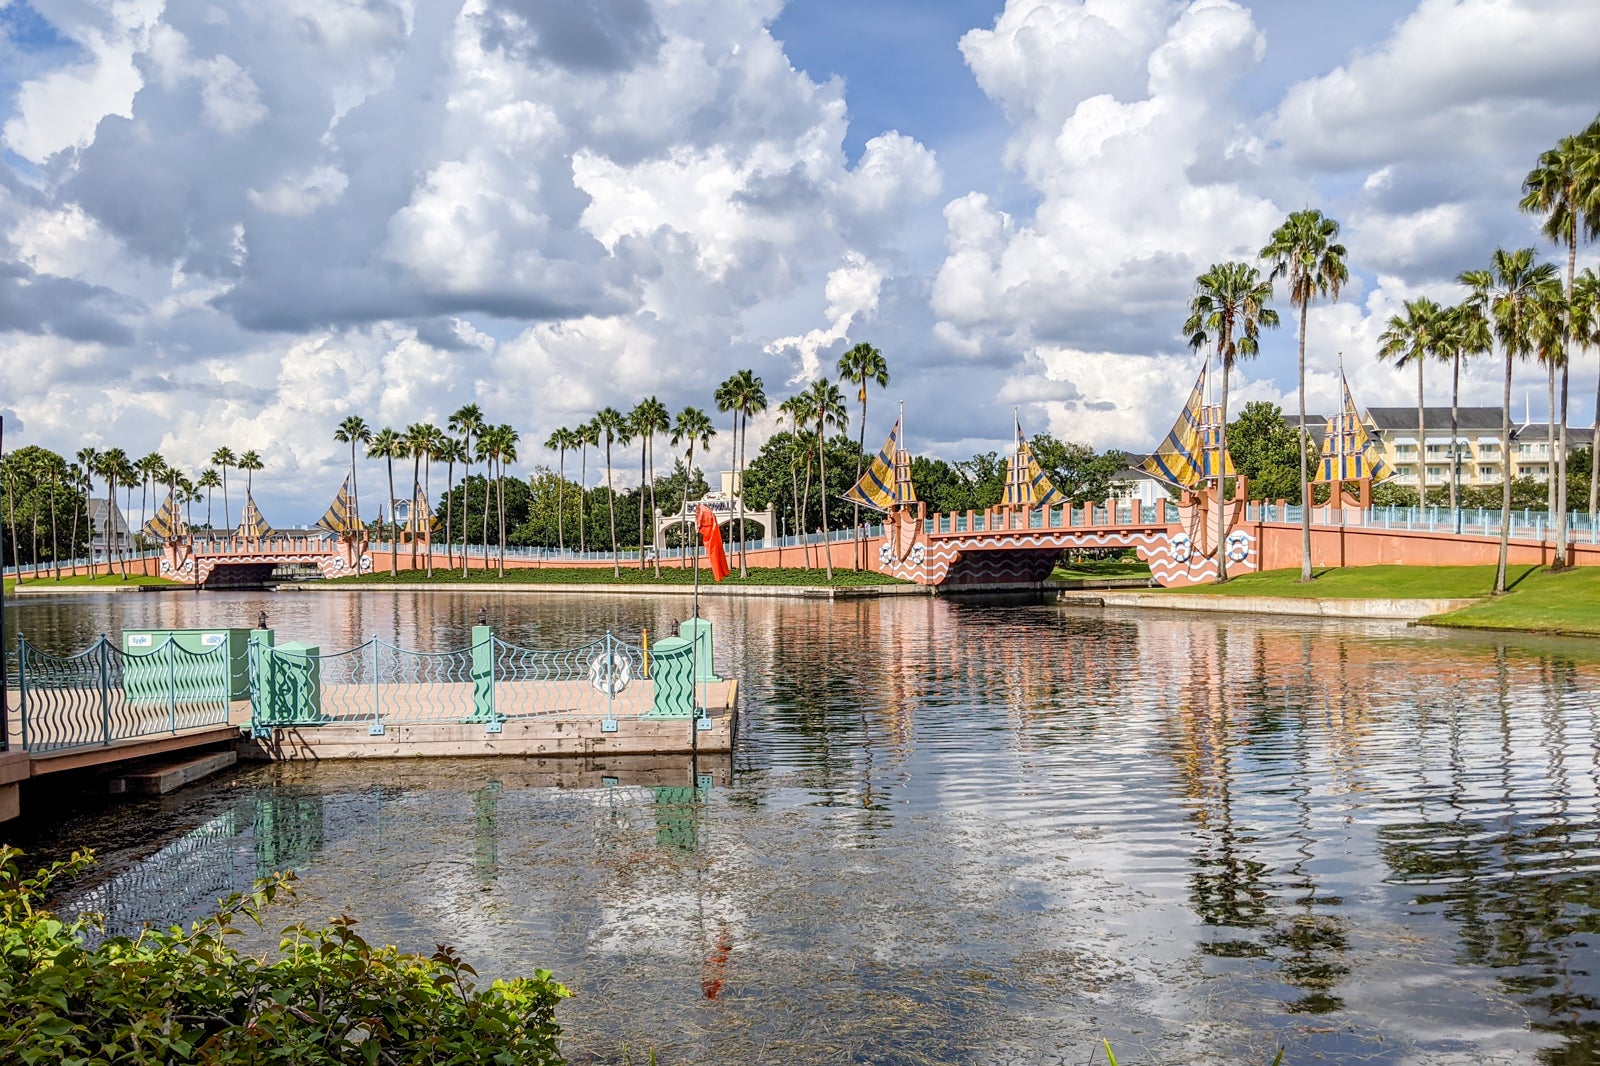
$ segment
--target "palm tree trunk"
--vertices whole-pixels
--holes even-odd
[[[351,474],[352,506],[358,531],[365,528],[361,525],[357,476],[357,463],[356,448],[358,434],[351,434]],[[209,500],[210,494],[208,489],[208,528],[210,524],[210,507]]]
[[[447,462],[447,488],[446,499],[447,513],[446,532],[447,554],[447,568],[453,569],[453,483],[454,445],[451,445],[450,458]]]
[[[647,479],[647,468],[648,436],[641,439],[641,476],[638,531],[640,546],[639,568],[641,572],[645,569],[645,487]]]
[[[586,492],[585,488],[586,478],[586,444],[580,447],[580,478],[578,508],[578,512],[580,543],[579,550],[580,556],[586,553],[586,534],[585,511],[584,505]]]
[[[411,528],[410,545],[410,569],[415,572],[418,568],[418,544],[420,532],[418,525],[417,498],[421,491],[420,478],[420,471],[421,453],[414,453],[413,486],[410,506],[408,510],[408,524]]]
[[[227,476],[228,468],[227,464],[222,464],[222,485],[224,492],[225,514],[225,526],[230,533],[233,527],[231,525],[231,511],[229,495],[227,484]]]
[[[859,485],[865,460],[864,451],[864,439],[867,403],[866,396],[866,383],[864,377],[860,384],[861,414],[861,422],[858,434],[858,457],[855,481]],[[859,572],[862,567],[862,540],[860,518],[860,503],[856,502],[853,509],[853,527],[855,531],[854,546],[854,569]]]
[[[498,554],[498,576],[503,577],[504,572],[506,541],[506,523],[504,505],[504,459],[498,463],[499,475],[496,480],[497,521],[499,537]]]
[[[495,468],[495,456],[491,453],[486,457],[485,466],[485,492],[484,497],[482,543],[484,560],[483,569],[487,571],[489,564],[489,519],[492,485]]]
[[[1419,351],[1415,356],[1418,372],[1418,430],[1417,445],[1418,497],[1419,519],[1426,508],[1426,451],[1424,389],[1424,355]]]
[[[819,487],[822,511],[821,515],[822,545],[828,582],[832,584],[833,576],[831,561],[831,545],[828,540],[827,505],[827,491],[825,465],[826,440],[825,435],[826,412],[822,409],[819,414]]]
[[[1562,365],[1560,395],[1560,442],[1559,459],[1552,464],[1552,476],[1560,476],[1557,502],[1559,510],[1556,519],[1557,555],[1555,569],[1564,569],[1568,562],[1568,514],[1569,508],[1567,475],[1569,379],[1573,336],[1572,319],[1572,304],[1575,276],[1576,244],[1569,241],[1565,314],[1562,349]],[[1593,452],[1591,439],[1591,465]],[[1600,422],[1599,417],[1591,422]]]
[[[131,528],[127,534],[123,559],[122,578],[125,582],[128,578],[128,568],[134,544],[134,532]],[[131,514],[131,500],[132,484],[128,483],[125,487],[127,502],[127,512]]]
[[[683,495],[683,515],[688,516],[689,486],[692,477],[694,446],[694,440],[691,435],[687,452],[687,464]],[[681,562],[681,568],[687,569],[689,565],[689,542],[686,532],[681,538],[684,542],[684,550]],[[684,521],[677,523],[683,533]]]
[[[1588,512],[1592,524],[1600,507],[1600,461],[1596,461],[1596,455],[1600,453],[1600,428],[1591,435],[1591,473]],[[1596,407],[1597,417],[1594,421],[1595,426],[1600,426],[1600,378],[1597,378],[1596,397]]]
[[[654,474],[653,435],[650,440],[649,453],[649,487],[650,542],[652,549],[654,577],[660,578],[660,553],[655,548],[657,521],[657,505],[655,489],[656,480]]]
[[[617,546],[615,520],[615,498],[612,486],[612,468],[611,441],[608,434],[606,443],[606,478],[608,493],[608,513],[613,563],[614,579],[620,579],[620,563]]]
[[[394,505],[393,456],[386,456],[386,462],[389,486],[389,504],[391,530],[390,545],[391,569],[391,577],[396,577],[398,572],[398,532]]]
[[[1514,350],[1507,346],[1503,387],[1502,422],[1501,446],[1502,450],[1502,491],[1501,534],[1494,590],[1496,595],[1505,593],[1509,543],[1512,489],[1511,422],[1512,382]]]
[[[1548,460],[1546,465],[1547,483],[1547,510],[1551,518],[1554,518],[1557,504],[1557,487],[1555,474],[1556,402],[1556,365],[1553,358],[1547,367],[1548,389],[1547,413],[1547,452]]]
[[[564,460],[565,450],[563,446],[558,451],[558,508],[557,512],[558,524],[558,551],[564,554]]]
[[[1225,464],[1222,457],[1227,456],[1227,443],[1226,438],[1229,384],[1231,365],[1226,356],[1222,360],[1222,379],[1219,436],[1218,476],[1216,483],[1217,531],[1214,549],[1217,555],[1218,569],[1218,584],[1228,581],[1226,543],[1227,511]],[[1303,492],[1302,503],[1302,515],[1306,513],[1308,505]],[[1309,552],[1305,558],[1309,562]]]
[[[1308,582],[1314,580],[1311,544],[1311,509],[1314,502],[1307,474],[1308,456],[1305,374],[1305,357],[1309,301],[1302,301],[1298,342],[1299,463],[1299,481],[1301,489],[1301,527],[1302,553],[1301,582]],[[1330,487],[1329,505],[1335,503],[1342,490],[1342,483],[1336,483]]]
[[[1459,350],[1454,353],[1452,360],[1451,442],[1450,447],[1451,464],[1450,469],[1450,505],[1453,515],[1459,508],[1460,493],[1459,480],[1458,438],[1459,434],[1459,378],[1461,358]]]
[[[52,467],[51,482],[50,509],[50,542],[52,554],[52,570],[56,581],[61,580],[59,536],[58,532],[56,503],[57,475],[56,471]]]
[[[797,518],[798,527],[797,531],[802,540],[804,564],[808,570],[813,568],[813,554],[807,532],[809,504],[809,493],[812,472],[808,456],[805,462],[807,476]]]
[[[466,436],[467,445],[464,462],[463,485],[463,506],[462,575],[463,579],[467,578],[469,558],[468,553],[467,528],[470,511],[469,488],[471,461],[471,435],[469,431]]]

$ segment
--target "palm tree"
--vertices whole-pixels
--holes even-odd
[[[485,424],[481,408],[475,402],[463,406],[449,416],[447,424],[450,432],[463,439],[464,461],[464,486],[470,479],[470,468],[475,451],[473,438],[480,433]],[[463,500],[463,579],[467,576],[469,561],[466,542],[466,521],[467,509],[466,490],[464,487]]]
[[[89,558],[88,572],[92,580],[94,573],[92,546],[94,533],[92,515],[89,511],[89,503],[92,499],[92,478],[97,473],[100,461],[100,452],[92,446],[87,446],[78,450],[75,457],[83,472],[83,487],[86,517],[88,526]]]
[[[149,492],[152,481],[163,479],[167,461],[158,453],[152,452],[138,460],[136,464],[141,484],[141,507],[139,525],[140,531],[145,526]]]
[[[1392,315],[1379,339],[1378,359],[1393,361],[1397,368],[1414,364],[1417,371],[1418,433],[1417,437],[1418,459],[1418,510],[1426,507],[1424,368],[1427,359],[1437,352],[1440,339],[1442,308],[1432,300],[1424,297],[1404,302],[1405,315]]]
[[[116,483],[127,463],[126,453],[121,448],[110,448],[95,457],[95,470],[107,483],[107,503],[104,521],[105,528],[107,565],[106,576],[110,577],[113,571],[113,558],[118,539],[115,516],[116,512],[115,492]]]
[[[406,455],[413,459],[413,486],[410,493],[411,505],[408,511],[411,526],[410,569],[414,571],[418,568],[417,562],[419,536],[417,499],[422,494],[421,465],[432,444],[431,427],[424,423],[411,423],[404,432]]]
[[[670,442],[673,446],[686,445],[687,449],[682,512],[687,519],[689,503],[689,485],[694,475],[693,458],[697,443],[701,449],[709,448],[710,438],[717,434],[710,418],[704,411],[689,405],[677,414],[671,431]],[[687,569],[689,554],[686,550],[682,565]]]
[[[1281,274],[1287,277],[1291,305],[1300,311],[1298,375],[1302,549],[1301,582],[1308,582],[1314,579],[1311,558],[1310,510],[1311,498],[1308,479],[1308,431],[1306,415],[1306,383],[1305,354],[1309,304],[1316,295],[1329,295],[1336,303],[1342,286],[1348,279],[1345,247],[1336,241],[1340,228],[1338,223],[1312,208],[1290,213],[1259,253],[1261,258],[1274,264],[1267,280],[1269,285]]]
[[[447,566],[453,567],[453,471],[455,463],[463,463],[468,459],[465,444],[461,439],[445,435],[439,447],[437,458],[447,464],[447,490],[445,495],[446,513]]]
[[[1515,362],[1528,354],[1530,346],[1530,321],[1533,304],[1541,291],[1560,283],[1556,268],[1550,263],[1534,264],[1535,250],[1530,247],[1511,252],[1499,247],[1493,252],[1489,269],[1465,271],[1457,277],[1471,292],[1468,301],[1492,321],[1494,333],[1505,355],[1503,387],[1501,448],[1502,454],[1502,494],[1501,539],[1494,590],[1496,595],[1505,593],[1509,542],[1512,482],[1511,431],[1511,387]]]
[[[237,459],[231,448],[224,446],[215,450],[211,456],[209,461],[221,469],[222,484],[224,496],[224,522],[227,529],[232,530],[231,515],[227,485],[227,475],[229,467],[236,465]]]
[[[350,444],[350,469],[352,505],[356,522],[359,527],[360,519],[359,497],[357,483],[356,451],[358,446],[371,442],[372,431],[364,419],[352,413],[340,422],[334,433],[335,442]]]
[[[1216,264],[1196,278],[1196,292],[1189,304],[1190,313],[1182,327],[1195,351],[1211,342],[1223,365],[1219,432],[1221,453],[1225,455],[1228,399],[1231,370],[1237,361],[1254,357],[1259,351],[1258,337],[1261,327],[1275,328],[1280,324],[1277,312],[1265,305],[1274,293],[1271,280],[1262,278],[1258,269],[1250,264],[1236,261]],[[1227,581],[1226,535],[1227,515],[1223,478],[1219,476],[1217,487],[1217,532],[1218,584]],[[1309,494],[1304,491],[1304,476],[1302,472],[1302,508],[1309,506]],[[1302,398],[1302,450],[1304,446],[1304,423]]]
[[[69,486],[76,499],[84,501],[81,506],[75,502],[73,513],[73,522],[69,542],[69,557],[76,559],[76,536],[80,514],[87,518],[87,504],[89,489],[88,471],[81,461],[70,464],[68,471]],[[80,449],[79,456],[87,451],[92,453],[94,449]]]
[[[495,453],[494,457],[499,469],[499,476],[496,480],[496,487],[499,533],[499,576],[504,577],[505,549],[507,538],[504,490],[505,480],[505,463],[517,461],[517,445],[521,439],[519,433],[510,424],[501,424],[495,428]]]
[[[206,490],[206,522],[208,534],[212,531],[212,490],[221,484],[220,476],[215,469],[208,468],[200,474],[195,483],[197,488]]]
[[[557,508],[558,530],[558,551],[564,553],[564,464],[565,454],[569,447],[573,446],[573,435],[570,429],[562,427],[554,430],[544,443],[545,449],[558,451],[558,504]]]
[[[858,434],[858,458],[855,480],[860,482],[865,457],[864,448],[868,391],[868,385],[874,383],[885,389],[890,379],[886,361],[880,351],[866,342],[855,344],[838,359],[839,379],[856,384],[861,408],[861,419]],[[855,504],[853,521],[857,532],[855,555],[855,569],[861,570],[860,502]]]
[[[390,427],[386,427],[371,436],[366,452],[369,458],[383,458],[387,467],[389,490],[390,539],[391,578],[398,575],[398,530],[395,518],[393,466],[393,460],[406,454],[405,438]],[[379,517],[380,525],[382,517],[381,511]]]
[[[613,443],[627,444],[630,440],[628,419],[616,408],[608,406],[595,414],[593,422],[605,445],[606,481],[608,492],[608,506],[614,577],[621,578],[615,524],[615,497],[612,488],[612,467],[611,448]]]
[[[789,459],[792,487],[792,498],[795,511],[797,532],[803,534],[805,526],[805,506],[801,496],[797,471],[802,464],[807,468],[806,487],[808,496],[810,481],[809,448],[803,445],[802,439],[810,414],[810,406],[804,393],[787,398],[778,405],[780,416],[788,418],[791,429],[791,439]],[[807,570],[811,567],[810,543],[802,535],[803,557]]]
[[[630,414],[633,433],[641,439],[644,453],[648,463],[648,472],[642,472],[644,482],[641,487],[640,513],[641,517],[641,547],[645,544],[645,514],[644,483],[649,487],[648,509],[652,528],[649,543],[654,543],[654,526],[656,511],[654,463],[654,439],[656,435],[668,433],[673,426],[669,409],[656,396],[650,396],[641,401]],[[659,577],[660,563],[658,554],[654,561],[654,571]]]
[[[1586,353],[1589,347],[1600,346],[1600,278],[1593,268],[1587,268],[1576,276],[1573,287],[1573,298],[1570,305],[1573,317],[1573,338]],[[1593,520],[1600,502],[1600,464],[1592,460],[1600,440],[1591,438],[1591,481],[1588,514]],[[1600,412],[1600,381],[1597,381],[1597,412]]]
[[[247,498],[253,494],[253,473],[264,468],[264,462],[255,450],[248,450],[238,457],[237,466],[247,473]]]
[[[579,506],[578,510],[580,541],[579,554],[586,552],[586,526],[585,511],[586,483],[586,453],[588,447],[598,446],[600,439],[600,430],[595,421],[592,419],[581,424],[574,429],[574,437],[580,452],[580,463]]]
[[[1547,512],[1555,521],[1559,502],[1557,488],[1557,413],[1556,392],[1557,368],[1565,362],[1565,340],[1568,327],[1565,296],[1557,289],[1541,291],[1533,302],[1529,329],[1533,353],[1538,363],[1547,369],[1547,410],[1549,414],[1546,427],[1547,447]],[[1561,570],[1564,566],[1564,551],[1558,550],[1553,569]]]
[[[732,441],[737,505],[737,524],[739,543],[740,577],[747,577],[745,545],[747,539],[744,518],[742,477],[744,470],[745,441],[749,418],[754,414],[766,410],[767,404],[763,382],[752,370],[744,369],[733,374],[718,387],[715,398],[719,410],[733,413],[733,437]]]
[[[1520,209],[1543,216],[1542,234],[1567,251],[1565,303],[1570,309],[1574,296],[1577,246],[1581,234],[1592,240],[1600,236],[1600,115],[1582,133],[1561,138],[1554,147],[1544,152],[1523,181]],[[1566,479],[1568,390],[1570,361],[1566,350],[1575,332],[1570,314],[1563,314],[1558,349],[1561,368],[1559,452],[1553,444],[1550,468],[1551,510],[1556,512],[1557,546],[1555,570],[1566,567],[1567,541]],[[1554,438],[1554,373],[1556,359],[1547,362],[1551,373],[1552,421],[1550,436]]]
[[[1459,508],[1460,495],[1459,476],[1459,381],[1462,359],[1488,352],[1492,346],[1487,322],[1479,309],[1469,304],[1459,304],[1442,310],[1437,329],[1437,354],[1450,362],[1452,368],[1451,427],[1450,506],[1453,513]]]
[[[804,394],[818,429],[819,487],[821,502],[822,549],[829,583],[833,580],[831,561],[831,546],[828,541],[828,532],[826,466],[826,429],[831,425],[842,431],[847,428],[848,418],[841,391],[836,384],[825,378],[818,378]]]

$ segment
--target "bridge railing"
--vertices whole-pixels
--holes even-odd
[[[170,638],[160,645],[136,652],[119,651],[103,636],[88,648],[72,655],[49,654],[19,637],[16,673],[19,708],[16,726],[21,747],[30,753],[41,754],[179,732],[207,726],[224,725],[229,721],[229,668],[226,645],[199,652],[184,649]]]
[[[1055,507],[1028,509],[999,507],[985,510],[936,514],[923,519],[924,533],[943,534],[999,531],[1010,529],[1068,529],[1115,525],[1163,524],[1179,521],[1176,504],[1169,501],[1146,504],[1130,499],[1114,501],[1109,508],[1105,502],[1093,504],[1069,504]]]
[[[744,544],[748,551],[850,542],[858,536],[871,538],[883,535],[882,524],[864,524],[859,531],[854,527],[830,530],[825,539],[820,532],[748,539]],[[609,550],[582,551],[533,546],[508,546],[504,549],[505,559],[534,560],[555,564],[562,562],[610,562],[614,554]],[[459,567],[463,552],[476,566],[486,558],[482,543],[465,546],[455,542],[448,551]],[[373,541],[369,550],[386,554],[397,550],[402,556],[409,555],[411,545],[407,542]],[[694,548],[669,547],[658,553],[661,561],[681,561],[695,556]],[[434,567],[439,569],[447,555],[445,542],[439,541],[433,544]],[[623,561],[639,561],[640,547],[634,545],[619,549],[618,556]],[[501,549],[491,543],[486,556],[490,566],[500,556]],[[725,538],[726,549],[733,552],[738,546],[738,541]]]
[[[647,650],[607,632],[602,638],[571,649],[535,650],[484,633],[469,646],[440,652],[413,652],[375,637],[352,649],[330,653],[291,644],[276,647],[259,641],[250,646],[252,726],[259,734],[277,728],[366,723],[370,735],[384,735],[389,728],[418,724],[478,725],[488,734],[501,733],[505,722],[532,718],[599,719],[646,716],[653,711],[654,696]]]
[[[51,578],[57,564],[49,560],[42,560],[36,563],[6,565],[0,572],[8,578],[20,575],[26,580],[42,581]],[[81,557],[61,560],[59,565],[62,570],[93,567],[99,568],[107,566],[107,559],[103,556],[91,558]],[[162,553],[157,550],[137,552],[129,552],[124,555],[113,557],[110,561],[114,574],[125,558],[131,564],[142,560],[158,558]]]
[[[1320,528],[1357,528],[1414,531],[1478,537],[1497,537],[1501,535],[1501,508],[1402,507],[1386,506],[1361,510],[1314,506],[1311,510],[1313,526]],[[1510,535],[1515,539],[1553,541],[1556,532],[1550,513],[1544,510],[1516,509],[1511,512]],[[1247,521],[1298,523],[1303,518],[1300,505],[1278,505],[1274,503],[1250,503],[1247,508]],[[1583,512],[1568,512],[1568,542],[1600,543],[1600,525]]]

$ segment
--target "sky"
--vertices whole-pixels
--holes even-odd
[[[1378,334],[1408,298],[1461,299],[1456,274],[1485,265],[1497,245],[1559,257],[1515,204],[1538,154],[1600,113],[1600,5],[1590,0],[1352,0],[1335,8],[1281,0],[919,0],[283,0],[275,4],[149,0],[0,0],[0,405],[8,445],[157,451],[192,476],[219,445],[261,453],[256,495],[270,523],[312,521],[335,492],[349,458],[332,431],[350,413],[377,427],[436,422],[469,401],[521,432],[517,472],[557,463],[542,441],[609,404],[626,411],[646,395],[711,412],[720,430],[703,467],[730,466],[730,427],[711,402],[716,383],[743,367],[760,375],[774,408],[863,340],[885,353],[892,381],[868,400],[868,449],[886,434],[901,400],[912,451],[954,460],[1009,444],[1012,422],[1101,448],[1147,451],[1170,426],[1200,364],[1179,333],[1196,277],[1214,262],[1252,258],[1289,211],[1314,206],[1340,222],[1352,276],[1339,301],[1313,303],[1307,331],[1307,407],[1314,414],[1336,405],[1341,358],[1360,405],[1414,405],[1415,374],[1377,362]],[[1297,410],[1296,320],[1280,290],[1281,327],[1235,375],[1229,406],[1266,399]],[[1486,359],[1464,373],[1462,403],[1498,405],[1501,369]],[[1597,355],[1574,361],[1573,421],[1593,419]],[[1518,372],[1515,412],[1545,418],[1543,374]],[[636,448],[615,458],[618,486],[638,481]],[[770,413],[752,421],[751,450],[778,425]],[[1429,403],[1449,402],[1442,367],[1428,385]]]

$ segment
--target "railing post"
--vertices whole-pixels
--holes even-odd
[[[176,705],[174,647],[175,642],[170,633],[166,642],[167,677],[169,704],[169,732],[176,733]]]
[[[613,705],[614,701],[613,691],[615,686],[613,681],[614,675],[613,671],[614,639],[612,633],[608,628],[606,636],[605,680],[606,696],[607,702],[606,717],[609,721],[615,718]]]
[[[109,697],[109,645],[105,634],[101,634],[99,642],[100,653],[99,660],[99,672],[103,738],[104,744],[109,745],[111,741]]]
[[[378,736],[384,733],[381,717],[379,689],[378,664],[378,640],[375,634],[371,639],[371,673],[370,680],[373,696],[373,721],[369,729],[369,735]]]
[[[22,748],[25,752],[29,747],[29,723],[27,673],[27,644],[23,636],[19,632],[18,637],[19,682],[19,714],[21,725]],[[4,669],[3,658],[3,649],[0,649],[0,669]]]

